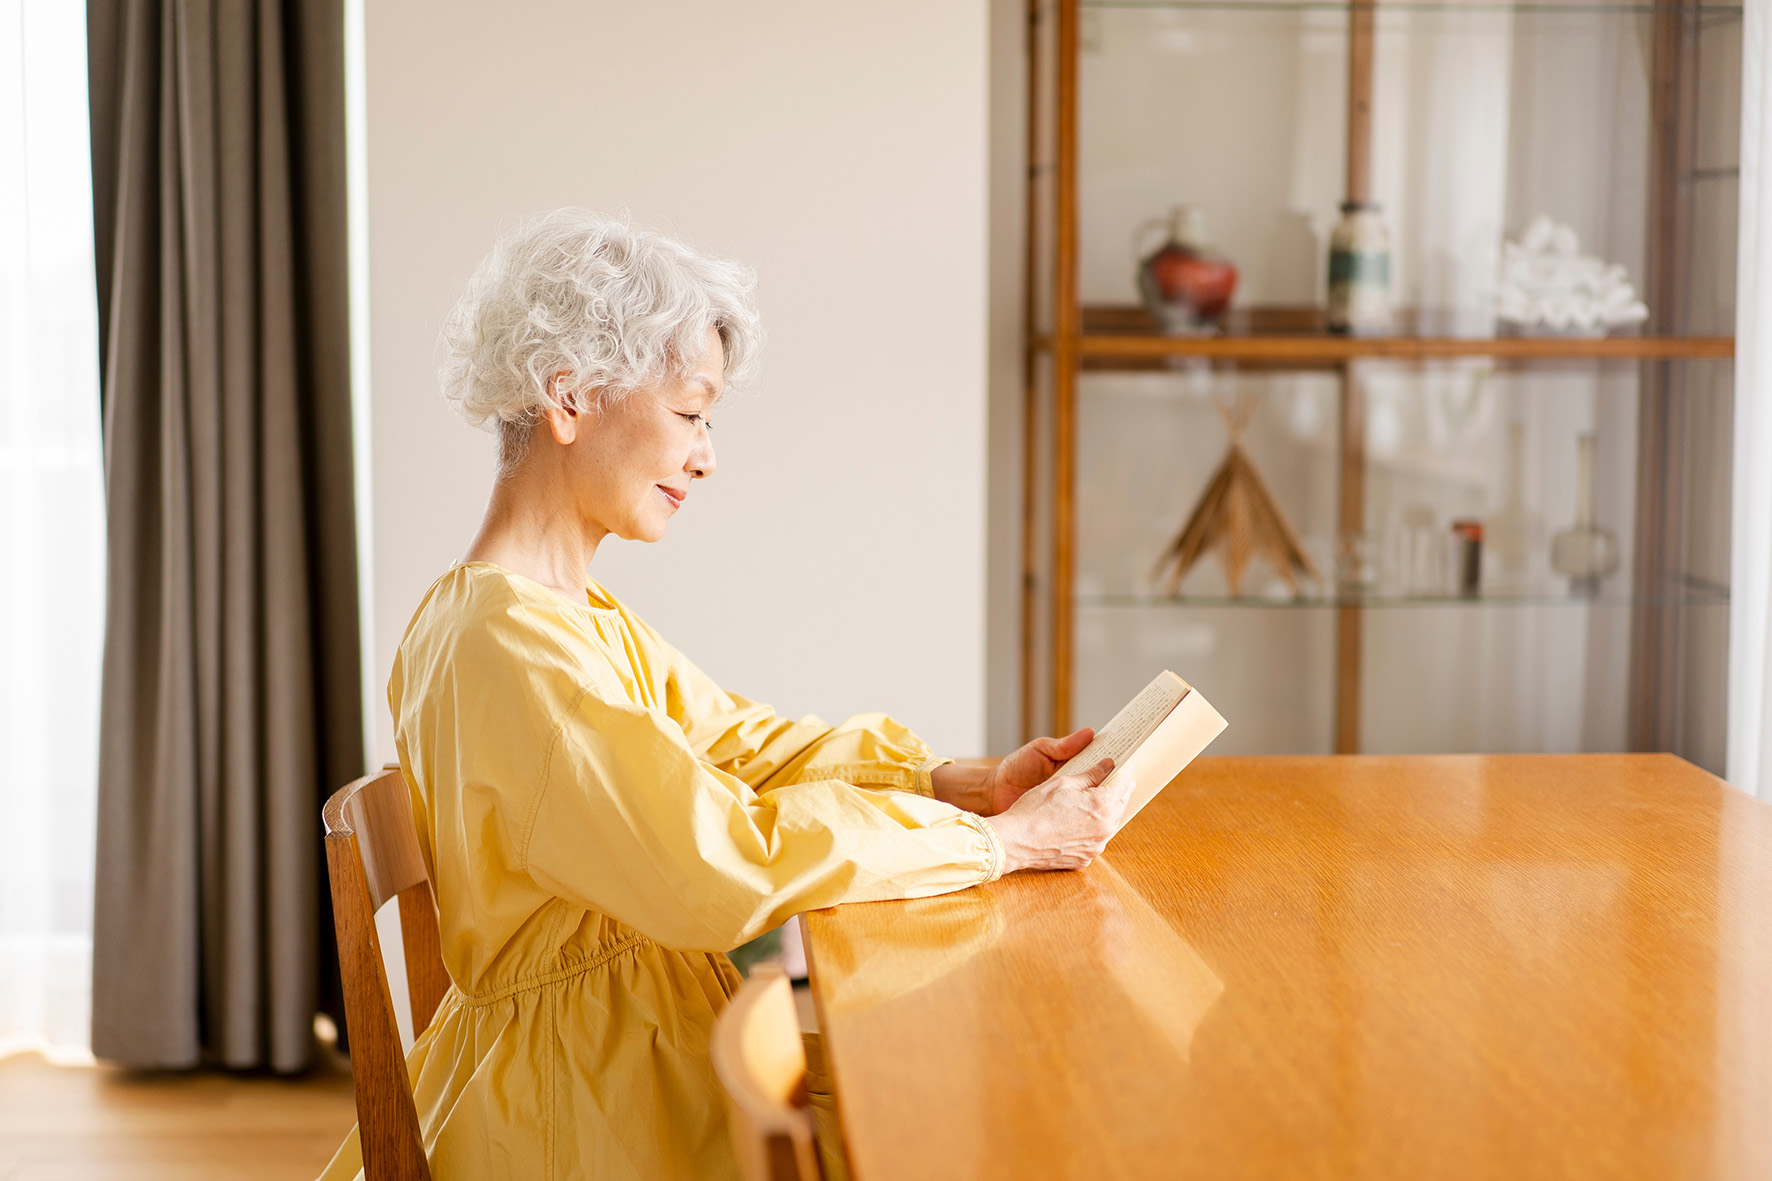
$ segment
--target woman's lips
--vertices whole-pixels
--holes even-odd
[[[680,507],[687,494],[679,494],[664,486],[657,486],[674,508]]]

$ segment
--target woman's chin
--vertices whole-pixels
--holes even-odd
[[[664,539],[669,521],[665,520],[637,522],[627,528],[615,531],[617,536],[623,540],[650,543]]]

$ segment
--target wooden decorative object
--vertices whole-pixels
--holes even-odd
[[[1253,416],[1257,398],[1244,395],[1233,404],[1214,399],[1230,433],[1230,445],[1225,458],[1183,528],[1157,563],[1156,576],[1169,571],[1164,591],[1173,595],[1196,562],[1211,548],[1220,550],[1230,594],[1238,596],[1251,558],[1264,555],[1296,595],[1300,588],[1300,573],[1320,583],[1322,579],[1240,442]]]

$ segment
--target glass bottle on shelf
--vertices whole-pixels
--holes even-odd
[[[1578,436],[1577,501],[1576,521],[1573,527],[1558,534],[1552,541],[1551,564],[1553,570],[1569,578],[1571,594],[1590,598],[1599,594],[1601,578],[1616,571],[1620,560],[1618,543],[1615,534],[1595,524],[1593,460],[1595,437],[1591,432]]]
[[[1543,543],[1543,523],[1541,515],[1526,508],[1524,493],[1524,424],[1516,419],[1507,424],[1507,451],[1504,503],[1486,522],[1486,537],[1492,562],[1493,581],[1499,590],[1516,592],[1526,589],[1530,584],[1533,557]]]

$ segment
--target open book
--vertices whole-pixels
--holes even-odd
[[[1058,775],[1079,774],[1105,757],[1115,760],[1114,776],[1130,775],[1137,784],[1120,825],[1124,826],[1225,729],[1227,723],[1202,695],[1175,674],[1166,670],[1154,679],[1098,731],[1089,745],[1057,771]]]

